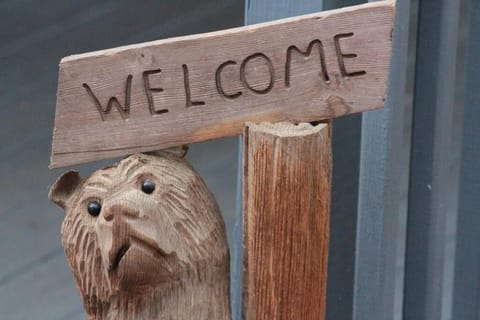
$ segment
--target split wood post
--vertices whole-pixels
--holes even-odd
[[[322,123],[315,126],[305,122],[298,125],[290,123],[264,123],[259,125],[247,124],[244,133],[244,264],[245,268],[244,281],[244,316],[248,319],[296,319],[324,319],[326,302],[327,269],[329,237],[331,180],[332,161],[330,124]]]
[[[391,54],[395,2],[390,0],[378,2],[211,33],[150,42],[67,57],[61,60],[51,163],[52,168],[160,149],[212,139],[240,134],[245,130],[245,290],[244,310],[248,320],[263,319],[323,319],[325,312],[325,298],[331,177],[331,124],[311,125],[305,122],[325,120],[384,107]],[[296,126],[288,123],[272,124],[283,121],[302,124]],[[268,124],[244,124],[250,122],[272,122]],[[182,230],[182,222],[174,225]]]

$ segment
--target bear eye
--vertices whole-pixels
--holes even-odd
[[[149,194],[151,194],[155,189],[155,183],[149,179],[146,179],[142,181],[141,185],[141,189],[144,193]]]
[[[88,203],[87,207],[88,213],[92,216],[96,217],[100,214],[101,210],[101,204],[97,201],[92,201]]]

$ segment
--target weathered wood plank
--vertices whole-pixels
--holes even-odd
[[[53,140],[51,168],[194,142],[239,134],[245,122],[293,120],[302,121],[320,120],[383,107],[391,52],[391,37],[394,15],[394,1],[384,1],[202,35],[169,39],[68,57],[63,59],[60,65],[56,120]]]
[[[323,320],[325,315],[330,216],[331,175],[332,163],[330,124],[320,124],[315,126],[305,123],[298,125],[287,123],[265,123],[260,125],[248,124],[244,134],[244,293],[244,316],[250,320],[262,319]]]

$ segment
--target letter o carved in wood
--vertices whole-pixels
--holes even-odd
[[[274,85],[275,72],[272,61],[269,57],[262,53],[256,53],[249,56],[242,62],[240,70],[240,76],[242,84],[253,92],[259,94],[265,94],[269,93],[272,89]],[[251,84],[247,81],[246,76],[246,67],[249,61],[260,58],[264,60],[269,70],[269,85],[264,89],[257,89],[251,86]]]

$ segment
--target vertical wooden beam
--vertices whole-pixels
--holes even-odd
[[[239,136],[238,147],[239,158],[236,207],[235,228],[235,244],[232,249],[233,254],[231,267],[232,271],[232,284],[231,288],[232,304],[232,312],[233,320],[242,320],[242,274],[243,264],[242,260],[243,212],[243,201],[242,197],[243,173],[242,159],[243,157],[243,138]],[[246,25],[298,15],[311,13],[322,10],[322,0],[245,0],[245,23]]]
[[[332,161],[330,124],[321,124],[314,126],[307,123],[296,125],[288,123],[265,123],[259,125],[247,124],[244,135],[244,316],[249,320],[265,319],[320,320],[325,318],[330,212],[331,177]]]

